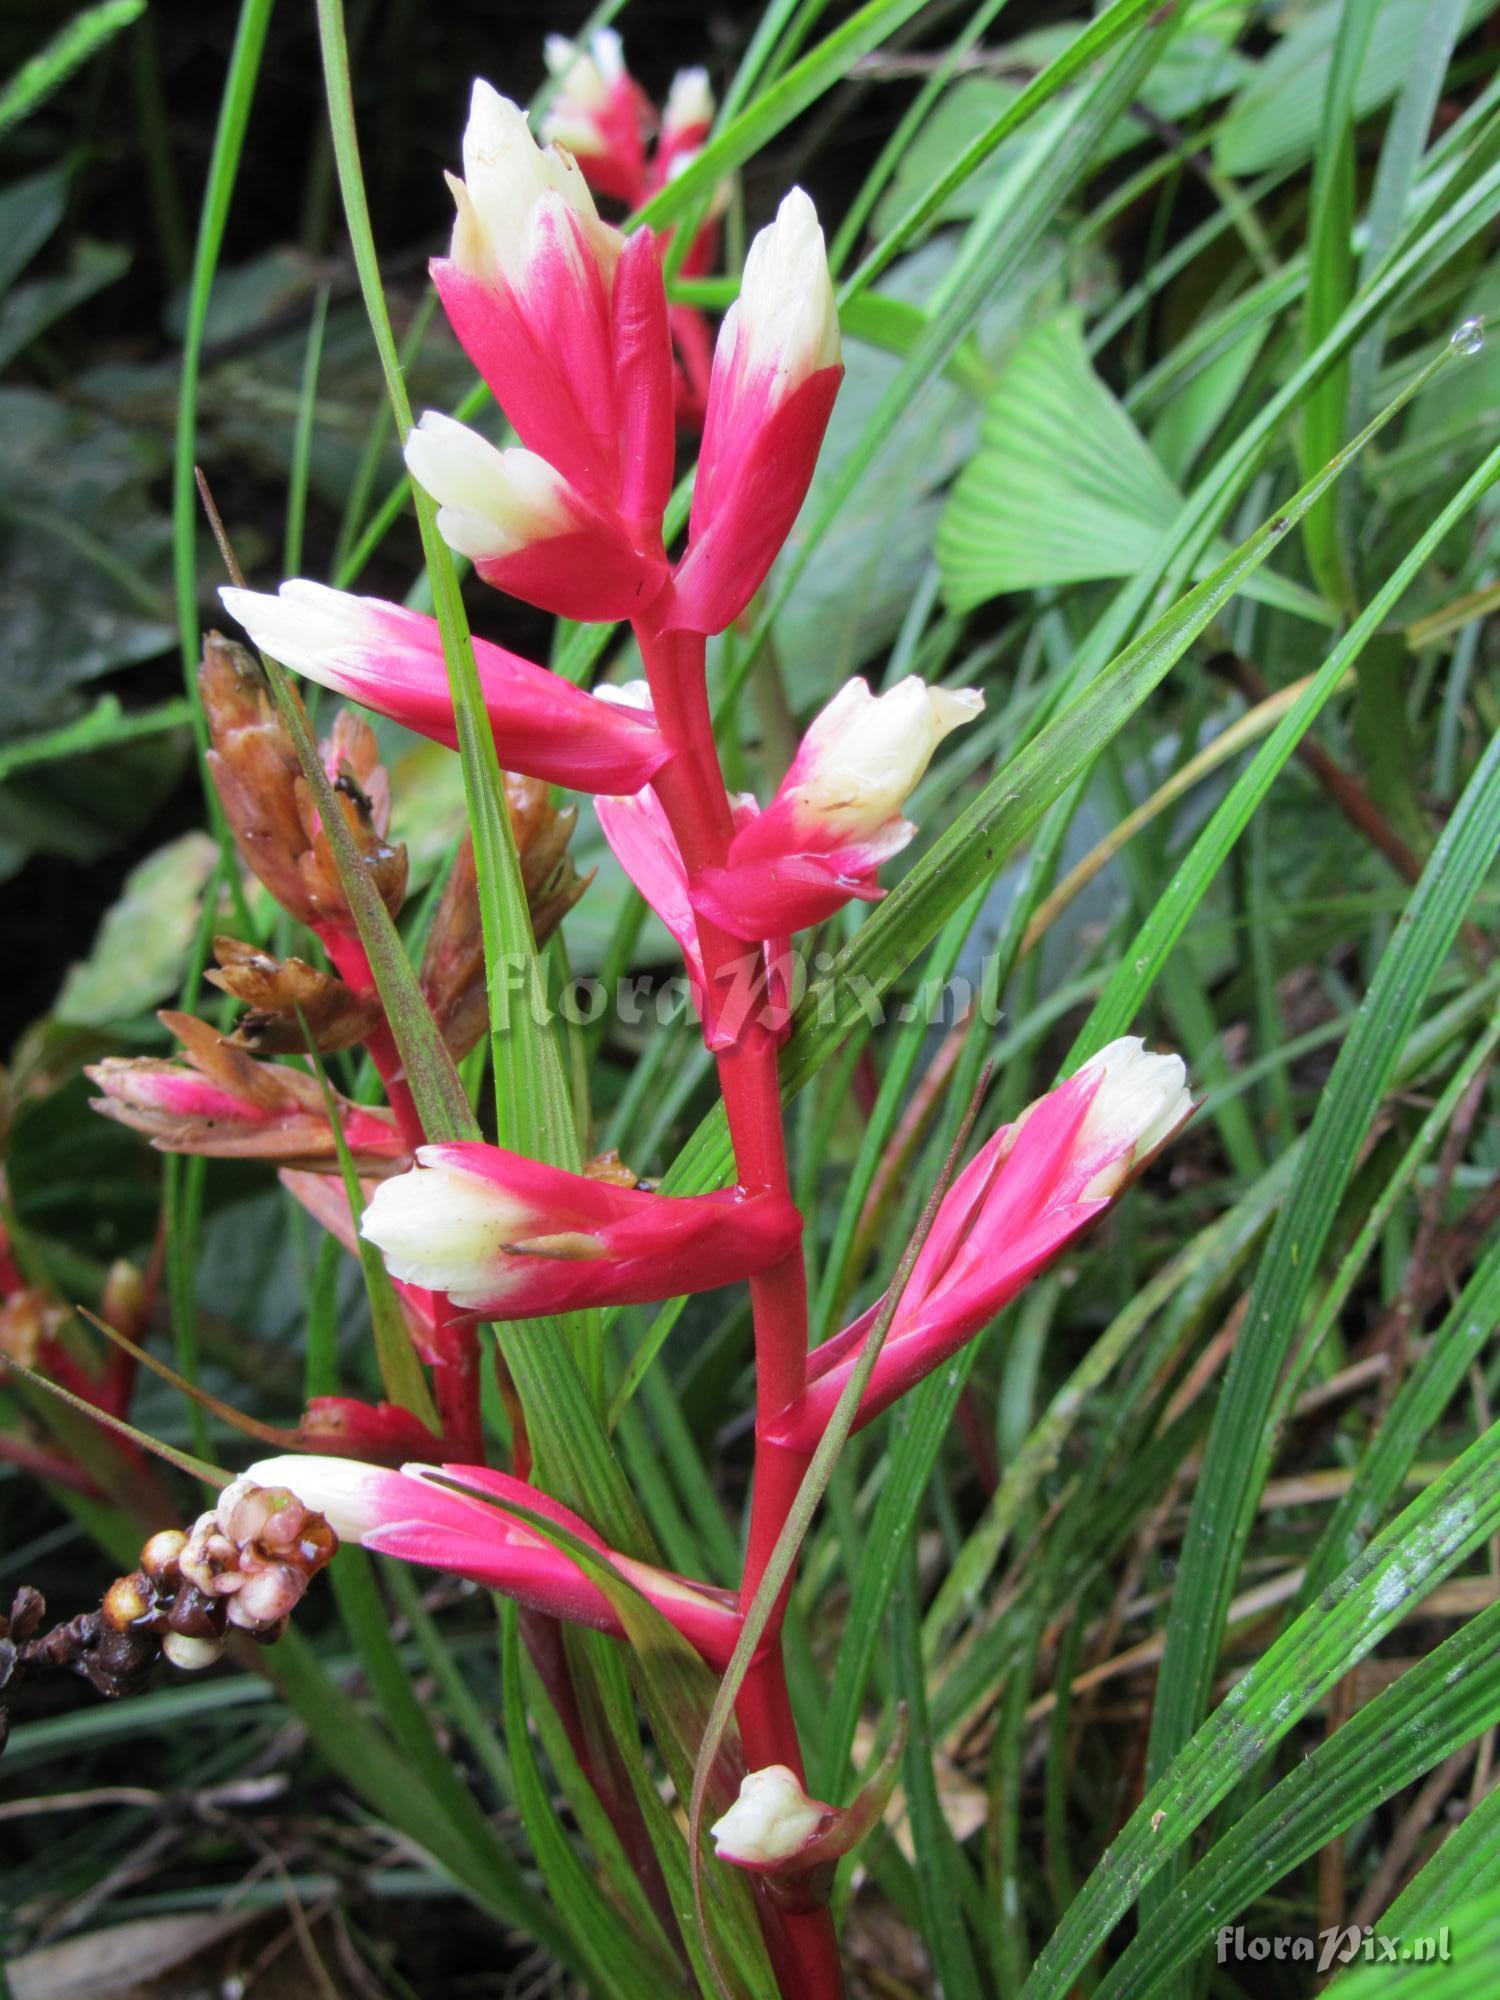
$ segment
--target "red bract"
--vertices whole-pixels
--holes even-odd
[[[567,1552],[508,1509],[520,1508],[545,1519],[582,1541],[653,1605],[719,1671],[726,1666],[739,1630],[737,1612],[706,1588],[614,1552],[580,1516],[523,1481],[479,1465],[407,1463],[399,1472],[340,1458],[290,1456],[259,1462],[246,1476],[260,1484],[286,1487],[325,1516],[340,1538],[384,1554],[467,1577],[550,1616],[624,1636],[619,1617],[606,1594]]]
[[[900,807],[922,777],[936,746],[948,732],[978,717],[984,700],[976,691],[931,689],[913,675],[882,696],[873,697],[863,679],[851,680],[815,719],[769,809],[757,816],[746,815],[728,849],[725,866],[704,870],[692,885],[692,901],[699,912],[736,937],[756,939],[818,923],[852,899],[876,900],[883,893],[876,879],[878,867],[907,844],[918,829],[900,815]]]
[[[299,1443],[308,1450],[390,1465],[399,1464],[416,1454],[432,1453],[441,1443],[412,1412],[386,1401],[373,1405],[345,1396],[322,1396],[309,1399],[297,1433]]]
[[[437,620],[403,607],[293,579],[273,595],[227,588],[220,593],[228,610],[273,659],[427,736],[455,748],[457,728]],[[637,790],[661,766],[669,751],[649,718],[586,694],[563,679],[490,643],[475,639],[474,652],[482,692],[504,765],[525,775],[585,791]]]
[[[539,126],[543,140],[563,147],[577,161],[590,187],[600,194],[634,206],[640,198],[648,175],[646,142],[657,121],[655,110],[645,93],[626,70],[619,34],[603,27],[578,44],[558,34],[545,37],[544,58],[557,87]]]
[[[381,1249],[394,1279],[445,1293],[455,1306],[510,1320],[567,1312],[590,1306],[645,1302],[713,1288],[748,1276],[783,1257],[800,1236],[800,1216],[788,1200],[730,1192],[684,1197],[653,1194],[558,1169],[477,1141],[422,1146],[414,1170],[377,1187],[361,1221],[361,1232]]]
[[[775,223],[758,234],[748,254],[738,300],[723,321],[717,343],[691,516],[688,551],[677,572],[668,627],[706,633],[722,631],[745,609],[779,551],[805,498],[843,372],[838,322],[821,230],[812,203],[803,191],[795,188],[782,202]]]
[[[465,178],[449,178],[458,212],[449,258],[434,260],[431,273],[453,328],[525,446],[543,458],[585,499],[644,530],[665,502],[661,468],[671,477],[671,354],[664,346],[643,354],[638,331],[642,318],[666,328],[666,309],[655,245],[645,237],[626,254],[620,233],[601,221],[577,163],[556,147],[537,148],[522,110],[477,81],[463,147]]]
[[[659,516],[637,547],[620,517],[596,507],[539,457],[522,449],[502,451],[462,424],[429,410],[406,440],[407,469],[440,504],[437,525],[448,545],[472,560],[482,580],[555,614],[578,619],[613,620],[631,615],[649,605],[665,584],[669,570],[661,549]]]
[[[667,814],[650,788],[626,798],[598,797],[595,810],[606,838],[619,863],[681,948],[689,989],[710,1049],[732,1048],[754,1013],[779,1035],[788,1027],[791,1009],[786,974],[790,946],[780,929],[764,950],[759,941],[727,966],[721,965],[710,988],[698,935],[694,892]],[[737,822],[749,827],[757,815],[753,800],[742,798],[732,802]],[[770,911],[767,920],[772,927],[783,924],[786,912]]]
[[[579,44],[549,35],[544,53],[559,87],[540,124],[542,140],[562,146],[574,157],[592,191],[633,209],[641,207],[689,166],[708,138],[716,107],[705,69],[681,69],[673,78],[658,129],[656,109],[626,69],[620,38],[610,29],[599,29]],[[713,343],[704,314],[694,306],[675,301],[668,310],[674,353],[674,401],[677,420],[685,429],[701,430],[706,409]],[[682,277],[700,277],[711,271],[717,251],[720,217],[729,197],[729,183],[720,183],[680,263]],[[660,235],[664,245],[676,231],[669,228]],[[655,129],[655,146],[648,151],[647,142]]]
[[[1079,1232],[1110,1205],[1129,1179],[1177,1130],[1193,1110],[1180,1057],[1147,1054],[1139,1037],[1115,1041],[991,1139],[949,1189],[907,1284],[857,1412],[856,1425],[864,1425],[948,1358],[989,1322]],[[880,1308],[880,1302],[810,1356],[808,1389],[781,1426],[786,1440],[810,1451],[823,1431]]]

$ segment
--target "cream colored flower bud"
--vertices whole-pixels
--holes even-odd
[[[499,449],[470,428],[435,411],[427,411],[405,441],[405,461],[411,474],[439,504],[438,529],[450,547],[477,562],[498,560],[535,542],[563,533],[576,524],[566,481],[539,456],[521,448]]]
[[[567,95],[577,100],[601,105],[607,101],[610,88],[624,79],[625,69],[622,40],[617,31],[606,27],[597,29],[582,44],[559,34],[548,34],[544,40],[544,61],[550,75],[566,85]]]
[[[549,74],[557,81],[558,89],[539,126],[544,142],[562,146],[570,152],[587,155],[605,142],[599,121],[610,105],[613,92],[625,79],[623,47],[617,31],[601,27],[582,44],[552,33],[544,40],[544,58]]]
[[[239,1551],[237,1545],[223,1533],[216,1510],[199,1516],[179,1557],[180,1571],[187,1580],[209,1595],[221,1595],[237,1587]]]
[[[212,1666],[223,1656],[226,1642],[220,1638],[194,1637],[170,1631],[162,1639],[162,1654],[171,1664],[183,1671],[196,1672]]]
[[[230,1603],[229,1620],[232,1625],[251,1630],[273,1625],[289,1614],[301,1600],[306,1588],[306,1576],[289,1565],[275,1564],[249,1575]]]
[[[455,262],[486,283],[499,278],[518,291],[524,289],[528,270],[531,220],[539,204],[560,201],[577,216],[607,282],[612,275],[621,240],[618,232],[601,222],[580,168],[568,153],[554,146],[538,147],[523,111],[482,80],[475,80],[463,145],[464,179],[448,176],[457,211],[451,254]]]
[[[940,741],[955,729],[974,720],[983,709],[984,697],[977,690],[933,688],[911,675],[882,695],[874,696],[861,678],[849,681],[809,728],[791,777],[791,795],[799,811],[808,813],[846,839],[872,837],[899,815],[902,805],[921,780]]]
[[[748,381],[769,375],[772,402],[779,401],[817,371],[841,363],[841,346],[837,313],[823,235],[812,200],[796,187],[783,200],[774,223],[757,234],[747,256],[738,300],[733,310],[736,372]],[[728,317],[719,340],[722,347],[730,331]]]
[[[261,1499],[262,1488],[254,1481],[242,1475],[221,1490],[214,1515],[220,1531],[237,1543],[250,1539],[271,1507]]]
[[[827,1808],[807,1795],[793,1771],[785,1765],[772,1765],[749,1773],[743,1778],[738,1798],[730,1810],[709,1829],[719,1858],[743,1866],[763,1869],[787,1860],[801,1851],[823,1821]]]
[[[144,1617],[151,1608],[151,1595],[146,1577],[139,1572],[118,1578],[110,1585],[102,1600],[101,1610],[104,1620],[117,1630],[122,1631]]]
[[[496,1254],[537,1232],[538,1218],[493,1181],[443,1160],[434,1160],[379,1183],[361,1218],[361,1233],[381,1250],[391,1276],[399,1281],[446,1292],[455,1305],[475,1304],[494,1292]],[[437,1149],[422,1148],[419,1160]]]
[[[129,1336],[135,1336],[143,1323],[146,1309],[146,1287],[143,1273],[127,1260],[119,1259],[110,1266],[101,1298],[100,1315],[112,1328]]]
[[[178,1528],[156,1532],[143,1546],[140,1555],[141,1568],[147,1576],[155,1580],[165,1575],[175,1568],[188,1544],[188,1535]]]
[[[696,66],[677,71],[672,79],[662,118],[663,132],[669,136],[711,124],[715,115],[716,105],[706,68]]]
[[[1164,1142],[1193,1109],[1183,1061],[1179,1055],[1149,1053],[1141,1037],[1123,1037],[1109,1044],[1082,1066],[1078,1074],[1102,1076],[1079,1133],[1078,1145],[1118,1148],[1117,1154],[1093,1178],[1084,1192],[1085,1199],[1105,1198],[1116,1191],[1134,1167]]]

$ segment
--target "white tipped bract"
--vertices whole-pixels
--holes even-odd
[[[1078,1075],[1102,1077],[1080,1130],[1079,1145],[1118,1148],[1117,1155],[1090,1181],[1085,1198],[1103,1198],[1115,1192],[1135,1166],[1157,1149],[1187,1119],[1193,1105],[1181,1056],[1148,1052],[1141,1037],[1122,1037],[1104,1047],[1079,1069]]]
[[[621,240],[617,232],[601,221],[582,172],[570,154],[554,145],[538,146],[523,111],[481,78],[473,86],[470,115],[463,142],[464,178],[447,176],[457,209],[451,252],[452,261],[486,284],[501,279],[514,290],[524,290],[531,260],[532,226],[537,213],[560,204],[575,216],[606,277],[612,273]]]
[[[845,839],[873,838],[894,818],[924,775],[938,744],[954,730],[974,720],[985,706],[982,694],[972,689],[949,690],[930,686],[911,675],[886,692],[875,696],[862,678],[847,683],[808,728],[785,795],[800,815],[810,815]]]
[[[720,351],[733,346],[736,374],[748,383],[770,377],[770,396],[776,402],[818,371],[841,362],[839,325],[823,235],[812,201],[801,188],[793,188],[782,201],[774,223],[758,233],[747,256],[739,296],[720,333]]]
[[[434,1156],[441,1149],[418,1148],[418,1167],[379,1184],[363,1213],[360,1232],[382,1251],[391,1276],[399,1281],[446,1292],[456,1306],[476,1305],[495,1296],[497,1266],[508,1246],[536,1232],[536,1218],[491,1179]]]
[[[449,546],[477,563],[500,559],[542,540],[567,532],[576,523],[567,483],[542,457],[518,447],[502,450],[468,427],[435,411],[428,411],[407,437],[404,456],[409,472],[439,504],[438,529]]]

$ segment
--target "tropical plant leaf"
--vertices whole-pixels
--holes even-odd
[[[1183,497],[1090,362],[1077,309],[1069,309],[1033,327],[1014,349],[985,405],[981,447],[955,482],[934,543],[946,600],[959,613],[1002,594],[1090,580],[1131,576],[1157,556],[1183,506]],[[1264,568],[1245,585],[1245,595],[1327,623],[1331,616],[1318,600]],[[1203,558],[1204,570],[1223,557],[1222,543]]]
[[[1219,129],[1214,148],[1215,162],[1224,173],[1245,176],[1310,157],[1317,142],[1342,10],[1341,0],[1325,0],[1303,12],[1238,95]],[[1373,11],[1372,33],[1357,67],[1352,100],[1355,119],[1362,119],[1396,94],[1412,65],[1430,18],[1429,0],[1385,0]],[[1470,28],[1493,11],[1494,0],[1466,0],[1464,28]]]

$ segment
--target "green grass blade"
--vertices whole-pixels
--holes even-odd
[[[1364,1556],[1255,1662],[1219,1707],[1172,1759],[1103,1857],[1059,1925],[1023,1990],[1024,2000],[1063,2000],[1082,1969],[1146,1886],[1185,1845],[1213,1807],[1247,1775],[1332,1686],[1500,1524],[1500,1428],[1491,1428],[1374,1542]]]
[[[1389,1918],[1378,1927],[1382,1935],[1398,1941],[1403,1934],[1412,1937],[1412,1960],[1391,1966],[1382,1953],[1373,1953],[1337,1976],[1332,1988],[1341,2000],[1415,2000],[1424,1993],[1432,2000],[1485,2000],[1493,1989],[1494,1967],[1500,1956],[1500,1891],[1488,1884],[1480,1893],[1457,1905],[1447,1904],[1420,1929],[1409,1923],[1401,1932]],[[1416,1956],[1416,1938],[1422,1938],[1422,1956]]]
[[[865,5],[715,133],[694,160],[635,214],[628,227],[646,226],[659,230],[712,196],[720,182],[757,154],[786,126],[832,88],[843,82],[852,64],[894,34],[919,12],[927,0],[868,0]]]
[[[144,737],[166,733],[192,724],[192,707],[186,697],[178,697],[147,708],[126,713],[115,695],[105,693],[82,717],[0,748],[0,784],[20,769],[109,748]]]
[[[319,288],[309,326],[295,420],[284,530],[283,571],[286,577],[296,577],[301,573],[308,487],[321,361],[330,292],[326,284]]]
[[[1476,885],[1500,849],[1500,741],[1498,736],[1476,769],[1377,967],[1365,1000],[1319,1102],[1295,1182],[1262,1257],[1218,1402],[1180,1556],[1152,1722],[1149,1767],[1159,1773],[1191,1735],[1206,1707],[1235,1581],[1273,1448],[1267,1421],[1317,1264],[1369,1127],[1438,970],[1450,950]]]
[[[197,438],[197,401],[206,319],[271,14],[272,0],[243,0],[224,88],[199,225],[187,305],[179,385],[176,440],[173,464],[173,566],[182,661],[201,759],[209,744],[196,681],[199,647],[197,546],[199,509],[194,474]],[[223,825],[216,796],[205,769],[204,786],[215,825]]]
[[[1376,633],[1449,532],[1465,518],[1500,477],[1500,449],[1493,450],[1415,544],[1326,659],[1301,696],[1239,777],[1135,936],[1070,1052],[1069,1069],[1127,1029],[1230,851],[1285,764],[1353,661]]]
[[[1500,1787],[1492,1786],[1394,1900],[1382,1918],[1382,1928],[1397,1933],[1420,1933],[1450,1920],[1454,1911],[1474,1894],[1500,1889]]]
[[[358,1229],[364,1206],[358,1173],[344,1133],[339,1108],[324,1065],[299,1009],[298,1017],[323,1094],[324,1104],[335,1141],[339,1168],[356,1236],[356,1244],[369,1307],[377,1363],[386,1397],[415,1416],[438,1438],[442,1425],[420,1365],[411,1334],[381,1253]]]
[[[840,289],[840,305],[867,289],[905,245],[942,210],[943,206],[1005,141],[1138,24],[1159,25],[1144,18],[1152,13],[1152,0],[1114,0],[1074,38],[960,154],[934,184],[905,211]],[[1147,68],[1160,51],[1154,48],[1145,60]]]
[[[1175,22],[1166,16],[1157,28],[1124,45],[1104,72],[1073,98],[1053,107],[1052,119],[1036,134],[1023,159],[995,191],[964,236],[951,267],[932,294],[926,328],[866,422],[859,439],[814,513],[800,529],[795,556],[778,568],[776,596],[761,625],[771,624],[837,517],[865,479],[915,395],[954,358],[986,303],[1022,270],[1065,201],[1091,170],[1098,140],[1125,108],[1168,44]],[[862,279],[858,272],[840,290],[853,297]]]
[[[1447,1407],[1469,1367],[1479,1359],[1500,1325],[1500,1245],[1498,1241],[1477,1267],[1420,1358],[1413,1365],[1374,1438],[1361,1457],[1307,1565],[1300,1601],[1310,1601],[1341,1569],[1354,1560],[1398,1491],[1422,1444]]]
[[[915,1546],[908,1539],[903,1548],[901,1584],[894,1601],[893,1633],[897,1683],[906,1708],[907,1732],[902,1758],[903,1785],[914,1851],[922,1933],[940,1993],[948,2000],[978,2000],[983,1990],[963,1911],[969,1866],[943,1816],[933,1761],[935,1744],[928,1713],[919,1635],[919,1587]]]
[[[1210,1944],[1215,1934],[1305,1858],[1500,1719],[1500,1605],[1492,1605],[1427,1654],[1308,1754],[1281,1782],[1262,1795],[1190,1873],[1113,1967],[1097,1990],[1096,2000],[1145,2000]]]
[[[1353,236],[1355,200],[1355,86],[1376,12],[1361,0],[1343,0],[1324,99],[1321,136],[1314,157],[1308,252],[1309,276],[1303,316],[1303,346],[1307,354],[1316,350],[1348,306],[1355,283]],[[1341,356],[1314,386],[1304,407],[1300,436],[1303,472],[1312,470],[1336,450],[1344,435],[1349,383],[1348,360]],[[1302,526],[1309,567],[1326,595],[1337,604],[1349,595],[1345,558],[1339,542],[1337,505],[1331,497],[1309,512]]]
[[[311,1646],[293,1630],[265,1655],[264,1672],[287,1699],[332,1770],[389,1823],[428,1852],[478,1906],[537,1940],[561,1963],[582,1974],[575,1944],[552,1908],[532,1889],[460,1786],[464,1807],[428,1789],[410,1764],[364,1716],[346,1691],[331,1680]],[[482,1833],[472,1846],[460,1829],[477,1819]]]
[[[0,88],[0,135],[26,118],[71,74],[122,31],[139,20],[146,8],[147,0],[105,0],[82,10],[35,56]]]

